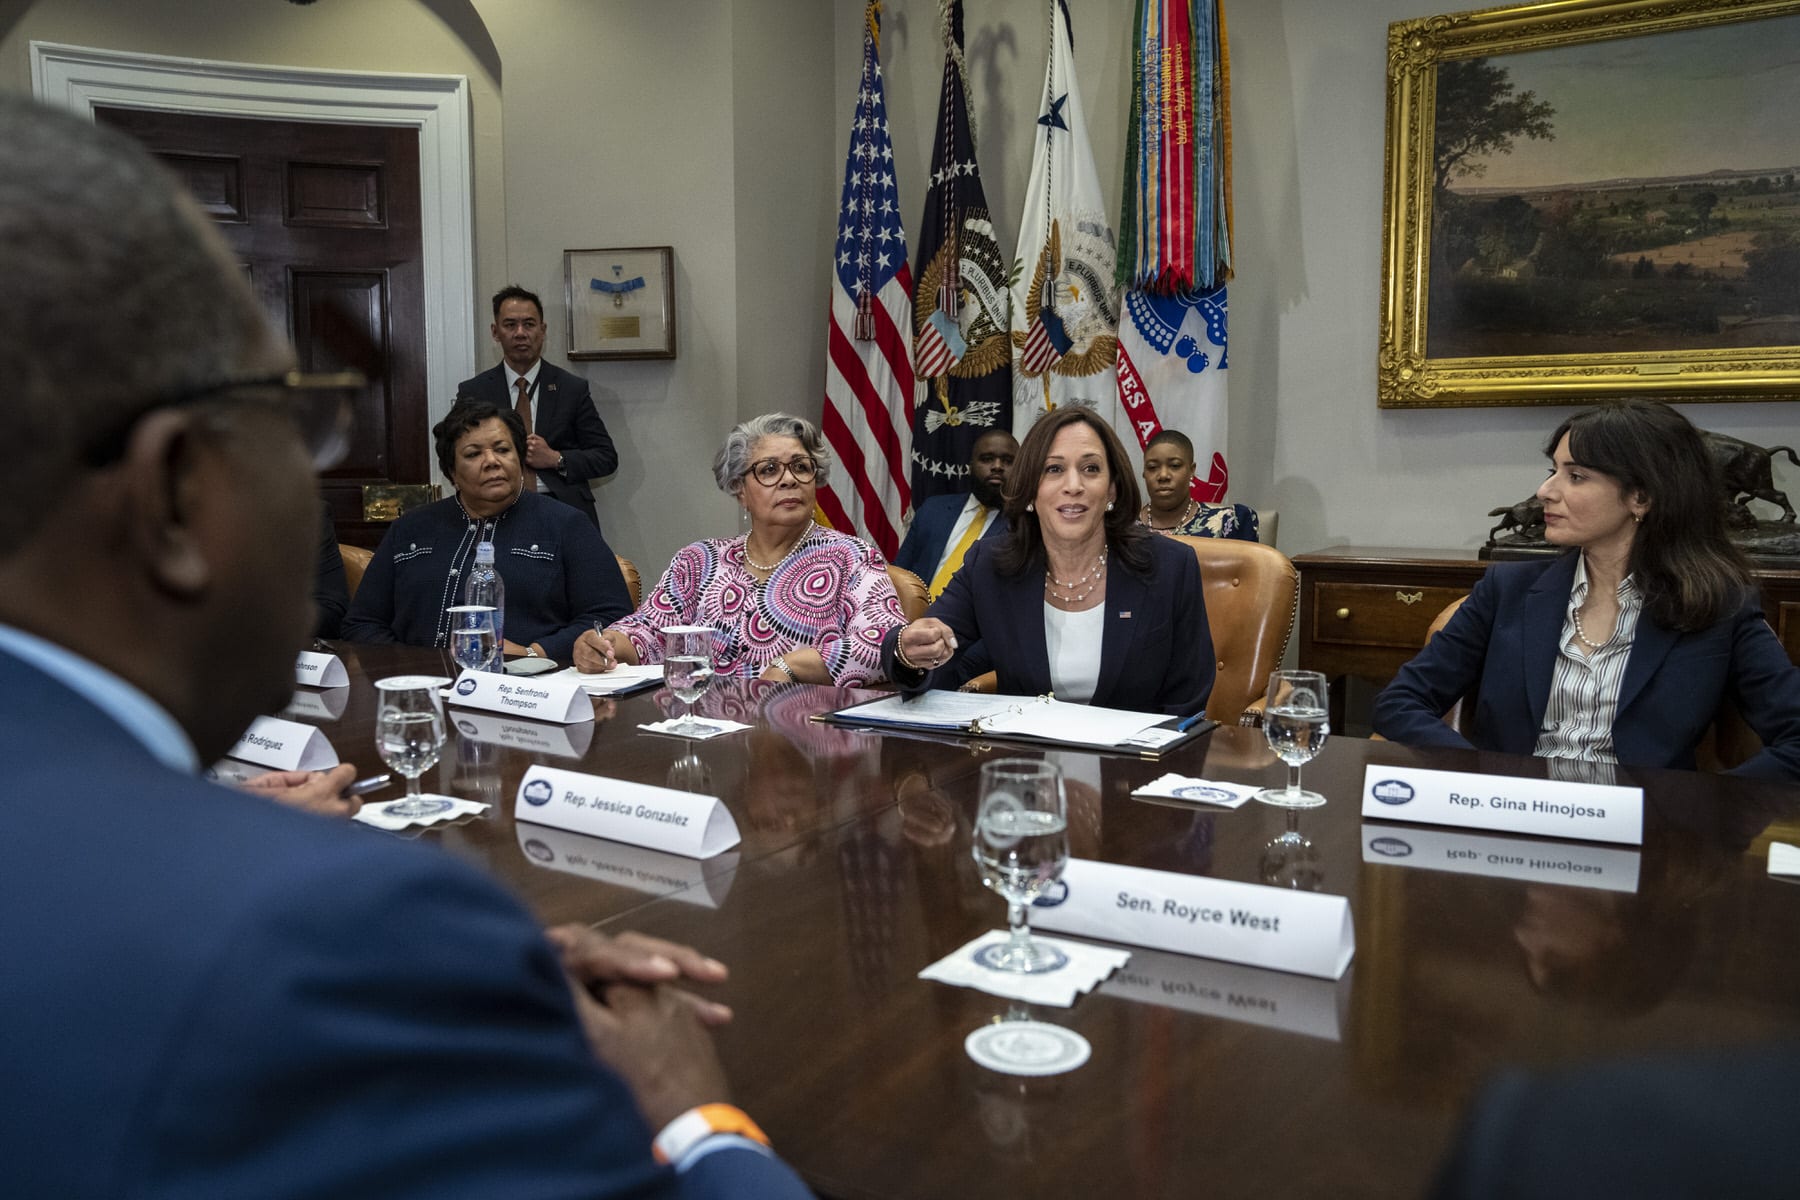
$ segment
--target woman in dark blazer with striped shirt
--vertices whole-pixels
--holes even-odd
[[[1800,779],[1800,675],[1762,616],[1743,557],[1727,538],[1718,472],[1698,430],[1666,404],[1634,399],[1584,411],[1562,423],[1545,446],[1552,465],[1537,494],[1543,502],[1547,540],[1568,552],[1547,562],[1494,564],[1450,621],[1376,699],[1374,729],[1391,740],[1414,746],[1460,746],[1627,765],[1693,768],[1696,747],[1726,699],[1732,700],[1765,746],[1736,772],[1778,779]],[[1461,698],[1472,721],[1467,739],[1440,719]]]

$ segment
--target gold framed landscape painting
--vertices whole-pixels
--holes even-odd
[[[1577,403],[1632,393],[1683,402],[1800,398],[1800,0],[1561,0],[1402,21],[1390,25],[1378,399],[1383,408]]]

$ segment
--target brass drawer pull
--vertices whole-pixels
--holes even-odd
[[[1336,617],[1340,620],[1346,620],[1350,619],[1351,611],[1348,607],[1342,607],[1336,610]]]
[[[1424,596],[1423,590],[1410,593],[1399,591],[1394,592],[1396,600],[1405,605],[1413,605],[1423,600]]]

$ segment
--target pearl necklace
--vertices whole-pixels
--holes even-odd
[[[1614,632],[1603,642],[1596,643],[1589,639],[1585,633],[1581,618],[1581,611],[1578,607],[1572,612],[1575,629],[1575,633],[1578,641],[1592,651],[1598,651],[1612,644],[1617,635],[1617,628],[1615,623]]]
[[[1107,552],[1104,547],[1088,571],[1073,581],[1062,581],[1046,570],[1046,590],[1051,599],[1070,605],[1081,603],[1104,582]]]
[[[1141,510],[1140,522],[1154,531],[1166,534],[1185,525],[1192,520],[1197,512],[1198,504],[1196,500],[1190,499],[1187,509],[1181,517],[1171,525],[1166,527],[1156,526],[1151,519],[1152,510],[1150,505],[1146,503]]]
[[[783,563],[797,551],[810,535],[815,522],[810,519],[808,525],[802,534],[776,564],[766,565],[756,562],[750,555],[748,544],[749,535],[745,534],[744,549],[744,559],[747,565],[760,572],[772,573]]]

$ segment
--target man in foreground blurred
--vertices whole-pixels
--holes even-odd
[[[0,908],[0,1064],[13,1105],[0,1130],[0,1175],[16,1196],[805,1196],[805,1190],[727,1099],[705,1025],[729,1014],[669,984],[717,981],[725,968],[679,946],[565,928],[544,939],[523,910],[481,875],[436,852],[253,800],[197,778],[255,716],[285,703],[296,650],[310,637],[317,509],[312,476],[342,442],[341,397],[294,386],[290,360],[206,220],[147,155],[121,136],[0,96],[0,344],[15,367],[5,406],[15,444],[15,503],[0,511],[0,741],[8,783],[0,800],[0,871],[9,899]]]

